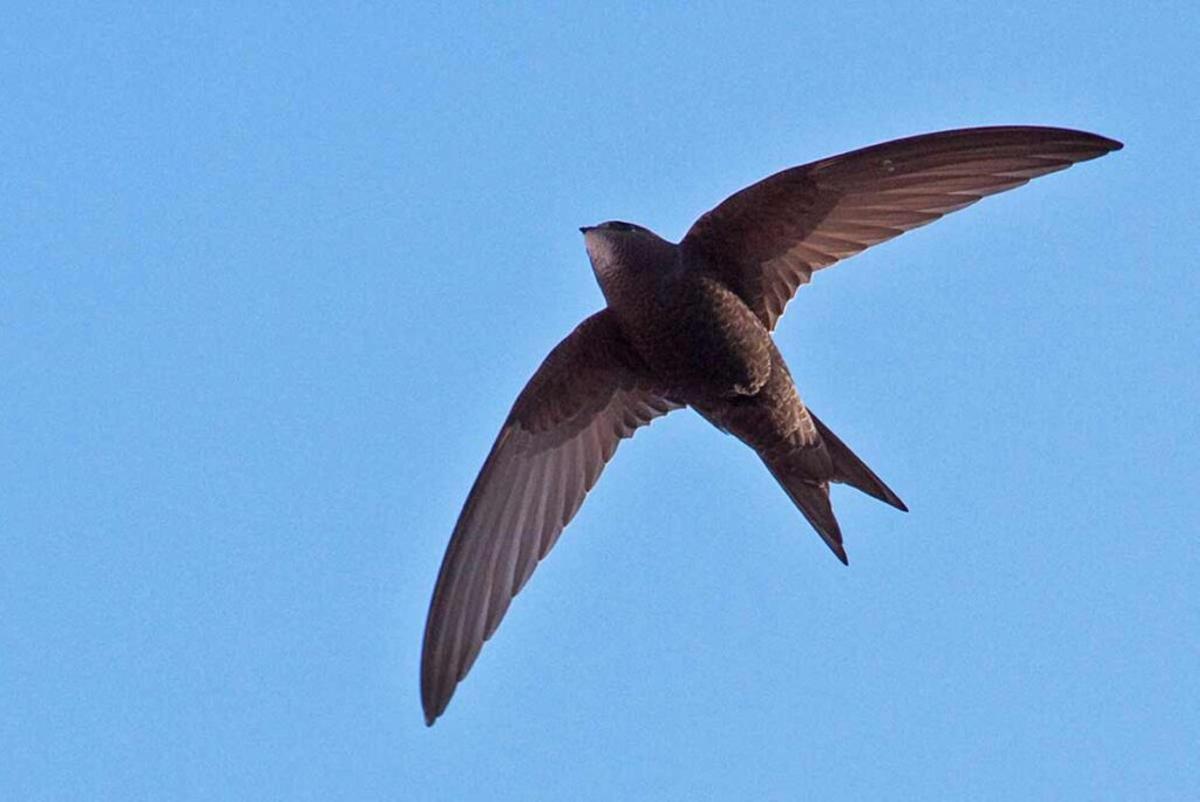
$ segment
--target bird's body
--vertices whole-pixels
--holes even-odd
[[[737,294],[716,278],[682,269],[678,246],[661,240],[650,231],[640,230],[636,234],[621,232],[622,238],[635,237],[652,242],[656,252],[661,245],[672,257],[654,269],[632,270],[623,262],[595,271],[608,301],[608,308],[621,331],[650,370],[678,394],[699,397],[754,396],[766,382],[771,372],[772,341],[770,334]],[[598,228],[587,230],[585,234],[593,261],[621,258],[608,247],[609,231]]]
[[[666,398],[694,409],[721,430],[733,435],[756,451],[841,561],[847,560],[837,523],[828,502],[828,482],[840,480],[834,459],[798,393],[785,362],[765,324],[720,276],[687,261],[682,249],[642,227],[624,223],[611,223],[583,230],[596,277],[603,290],[616,329],[641,361],[648,381],[658,382]],[[876,478],[863,489],[903,509],[903,503]]]
[[[903,510],[904,504],[802,401],[771,333],[791,294],[817,270],[989,195],[1121,147],[1113,140],[1066,129],[1012,127],[953,130],[887,143],[783,171],[733,195],[697,221],[678,245],[640,226],[614,221],[581,230],[607,307],[587,319],[550,354],[518,398],[468,498],[451,539],[433,595],[422,658],[422,698],[428,724],[434,722],[517,593],[578,508],[620,440],[658,416],[685,405],[752,448],[840,561],[847,562],[841,533],[829,500],[829,483],[845,483]]]

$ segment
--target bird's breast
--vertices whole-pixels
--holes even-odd
[[[758,318],[736,294],[722,284],[709,278],[685,276],[664,281],[628,299],[623,308],[614,310],[626,334],[638,352],[655,373],[686,394],[713,396],[755,395],[770,377],[772,360],[769,333]]]

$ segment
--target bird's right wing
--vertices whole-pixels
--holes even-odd
[[[466,675],[484,643],[495,630],[510,603],[579,508],[621,439],[629,437],[640,427],[680,405],[669,401],[651,379],[607,309],[586,319],[550,353],[519,396],[473,486],[453,532],[438,577],[426,625],[421,666],[421,692],[426,721],[429,725],[443,712],[459,681]]]
[[[812,273],[904,232],[926,224],[990,195],[1020,186],[1031,179],[1122,148],[1119,142],[1082,131],[1036,127],[986,127],[940,132],[891,141],[779,172],[730,196],[695,222],[681,243],[685,263],[713,273],[739,294],[768,328],[772,329],[797,288],[810,280]]]

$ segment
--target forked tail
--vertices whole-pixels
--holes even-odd
[[[813,459],[801,456],[803,452],[760,454],[766,466],[801,512],[833,552],[844,564],[848,564],[841,531],[829,500],[829,481],[845,483],[903,511],[908,509],[897,495],[809,410],[810,415],[823,441],[829,460],[824,470],[833,469],[828,476],[814,475]]]
[[[856,455],[808,409],[808,411],[820,435],[833,462],[834,474],[830,480],[847,484],[898,509],[908,512],[908,508],[898,496]]]

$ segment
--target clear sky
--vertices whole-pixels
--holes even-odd
[[[622,2],[475,12],[444,4],[229,5],[17,3],[0,28],[0,795],[12,800],[343,799],[465,800],[746,799],[1192,799],[1200,785],[1200,461],[1199,84],[1194,3],[950,3],[902,11],[885,2],[647,8]],[[612,218],[637,221],[672,239],[725,195],[778,169],[898,136],[985,123],[1078,126],[1125,141],[1126,149],[982,203],[819,274],[791,305],[776,335],[805,399],[912,507],[905,515],[844,487],[833,490],[852,565],[839,565],[750,451],[688,412],[670,414],[625,445],[432,730],[422,724],[417,675],[423,620],[443,550],[466,493],[513,399],[550,347],[602,302],[576,227]]]

